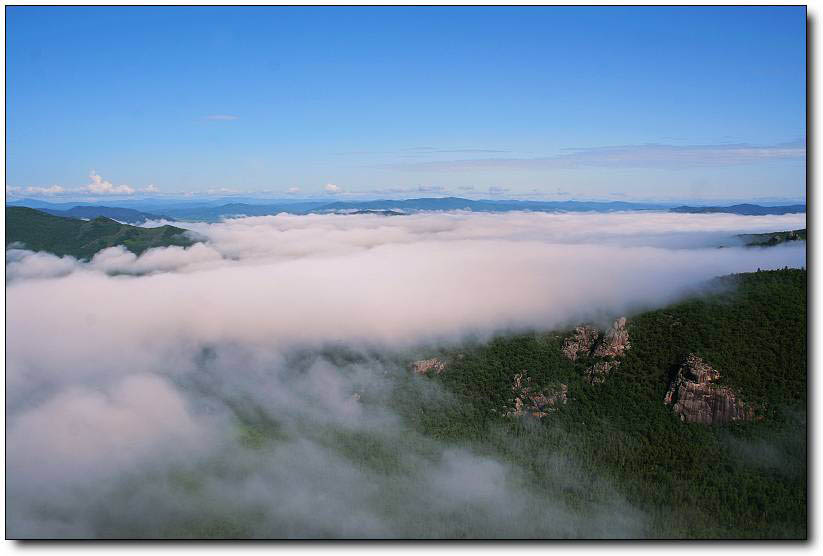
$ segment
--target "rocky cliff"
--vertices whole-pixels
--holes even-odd
[[[679,415],[682,421],[692,423],[700,423],[708,425],[725,424],[730,422],[751,420],[755,418],[754,409],[743,402],[729,386],[721,386],[714,383],[720,376],[719,372],[696,355],[689,354],[680,367],[664,399],[664,403],[672,406],[674,412]]]
[[[626,317],[619,317],[607,331],[602,340],[596,347],[594,353],[594,357],[622,357],[626,350],[630,348],[629,335],[626,326]]]
[[[594,359],[596,361],[583,372],[587,381],[593,384],[601,383],[605,381],[609,373],[620,364],[619,360],[630,347],[629,335],[626,326],[626,317],[620,317],[613,324],[602,336],[599,330],[590,326],[577,326],[573,335],[565,339],[562,351],[565,356],[573,362],[580,358]]]
[[[576,361],[579,356],[589,356],[598,340],[600,333],[596,328],[589,326],[579,326],[575,328],[575,333],[570,337],[565,339],[562,350],[565,356],[572,361]]]

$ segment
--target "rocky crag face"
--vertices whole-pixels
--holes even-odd
[[[627,349],[630,347],[629,336],[626,326],[626,317],[621,317],[615,321],[613,325],[607,331],[602,341],[596,347],[594,353],[594,357],[622,357]]]
[[[679,415],[682,421],[690,423],[699,423],[709,425],[724,424],[737,421],[746,421],[755,419],[754,408],[746,405],[730,387],[713,384],[720,376],[719,372],[696,355],[689,354],[681,366],[664,399],[664,403],[672,406],[674,412]]]
[[[570,337],[565,339],[562,351],[565,356],[572,361],[576,361],[579,356],[589,356],[593,350],[599,338],[600,333],[596,328],[589,326],[579,326],[575,328],[575,333]]]
[[[432,358],[430,359],[415,361],[411,364],[412,369],[415,374],[425,375],[432,371],[436,374],[442,374],[446,368],[446,364],[438,358]]]
[[[620,359],[630,347],[629,335],[626,326],[626,317],[620,317],[601,337],[600,330],[590,326],[577,326],[573,335],[565,339],[562,352],[571,361],[576,361],[578,357],[595,359],[594,364],[587,368],[584,372],[585,379],[592,384],[596,384],[604,382],[610,372],[620,364]]]
[[[529,415],[539,418],[545,417],[568,401],[568,386],[564,384],[558,384],[542,390],[537,389],[531,385],[531,378],[524,371],[515,375],[512,386],[513,400],[513,406],[506,411],[505,416],[510,417]]]

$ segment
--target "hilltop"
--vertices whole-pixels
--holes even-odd
[[[60,256],[69,255],[82,259],[90,258],[101,249],[118,245],[122,245],[135,254],[139,254],[150,248],[175,245],[180,246],[190,246],[195,242],[186,235],[187,230],[169,225],[153,228],[142,228],[120,223],[102,216],[88,221],[48,214],[39,210],[23,207],[6,207],[6,246],[16,243],[23,244],[25,248],[37,251],[46,251]]]

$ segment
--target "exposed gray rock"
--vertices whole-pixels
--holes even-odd
[[[746,421],[755,419],[754,408],[744,403],[731,387],[713,384],[720,376],[719,372],[696,355],[689,354],[681,366],[664,399],[664,403],[672,406],[674,412],[679,415],[682,421],[692,423],[700,423],[708,425],[723,424],[738,421]]]

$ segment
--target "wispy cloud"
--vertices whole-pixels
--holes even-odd
[[[790,142],[771,145],[755,145],[744,143],[708,145],[678,145],[654,143],[615,146],[567,148],[560,154],[542,157],[523,158],[499,157],[491,158],[417,162],[401,162],[380,166],[387,169],[418,171],[457,171],[487,169],[513,169],[536,170],[571,169],[586,167],[655,168],[671,169],[692,167],[745,165],[774,160],[803,160],[806,154],[805,145],[800,142]]]
[[[239,117],[235,115],[227,114],[213,114],[205,117],[206,120],[213,121],[234,121],[239,119]]]
[[[39,187],[35,186],[23,187],[10,186],[6,185],[6,194],[9,196],[32,195],[45,196],[53,196],[62,194],[66,191],[64,188],[58,185],[54,185],[47,187]]]
[[[230,187],[214,187],[205,191],[209,195],[237,195],[243,192],[238,189],[233,189]]]
[[[367,192],[367,193],[379,195],[388,194],[407,194],[430,193],[445,193],[449,191],[446,187],[438,185],[418,185],[420,186],[408,187],[390,187],[374,189]]]
[[[336,152],[337,155],[387,154],[398,155],[405,157],[414,156],[418,157],[433,154],[493,154],[510,153],[514,151],[491,148],[458,147],[452,148],[442,148],[430,146],[418,146],[416,147],[409,147],[391,150],[370,150],[350,151]]]
[[[342,188],[338,185],[329,183],[324,186],[324,192],[328,194],[333,194],[331,195],[339,194],[343,192]]]
[[[110,195],[129,196],[138,192],[145,194],[160,194],[160,189],[152,183],[138,189],[126,184],[115,185],[110,181],[105,179],[94,170],[91,170],[89,175],[90,183],[79,187],[64,187],[56,184],[47,187],[33,186],[22,187],[6,185],[6,195],[14,197],[18,197],[27,195],[40,197],[81,196],[106,196]]]
[[[473,148],[469,147],[455,148],[440,148],[428,146],[424,146],[420,147],[412,147],[400,150],[403,152],[432,153],[438,154],[441,153],[508,153],[513,151],[488,148]]]

